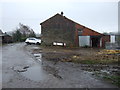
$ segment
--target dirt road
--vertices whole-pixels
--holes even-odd
[[[80,66],[79,68],[79,65],[67,62],[57,62],[57,64],[54,63],[50,61],[44,60],[43,56],[42,56],[44,53],[40,47],[33,45],[27,46],[23,43],[19,43],[15,44],[12,44],[6,45],[2,47],[2,87],[5,88],[117,88],[117,86],[115,86],[105,81],[101,80],[98,79],[89,72],[82,70]],[[35,49],[38,50],[40,50],[40,53],[35,53],[31,52]]]

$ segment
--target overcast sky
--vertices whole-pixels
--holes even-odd
[[[1,28],[3,32],[11,31],[16,29],[17,26],[18,28],[19,23],[21,23],[30,26],[36,33],[40,33],[41,32],[40,23],[60,12],[63,11],[64,15],[65,16],[72,20],[76,22],[92,29],[99,32],[117,32],[118,30],[118,0],[109,0],[105,1],[99,0],[101,1],[95,0],[89,1],[89,2],[82,0],[84,1],[78,0],[38,0],[40,1],[36,0],[1,0],[0,3],[0,30]]]

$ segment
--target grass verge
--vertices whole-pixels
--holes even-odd
[[[69,61],[75,63],[88,64],[116,64],[120,63],[120,61],[116,60],[78,60],[72,59],[74,60]]]
[[[118,86],[119,88],[120,86],[120,76],[113,75],[111,76],[107,75],[102,77],[105,78],[103,79],[110,81],[114,84]]]

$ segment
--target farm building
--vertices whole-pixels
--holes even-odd
[[[2,30],[0,30],[0,44],[3,43],[11,43],[12,41],[12,36],[11,36],[7,34],[2,32]]]
[[[89,28],[75,22],[71,20],[64,16],[63,17],[63,12],[60,13],[62,14],[57,14],[48,19],[41,23],[40,22],[41,27],[42,41],[47,45],[53,45],[54,42],[63,43],[65,43],[66,46],[77,46],[75,47],[81,46],[79,47],[83,46],[98,47],[105,47],[105,43],[108,42],[110,42],[110,37],[109,35],[105,35],[95,31]]]
[[[13,41],[12,40],[12,36],[9,35],[5,33],[2,37],[2,43],[12,43]]]

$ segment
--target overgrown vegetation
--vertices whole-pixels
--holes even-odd
[[[89,58],[86,54],[86,56],[78,55],[77,54],[69,57],[65,59],[61,60],[64,62],[71,62],[79,64],[87,65],[86,67],[82,67],[83,69],[81,70],[85,70],[93,73],[93,75],[94,75],[112,83],[113,84],[118,85],[116,86],[120,87],[120,73],[118,69],[119,69],[118,63],[119,65],[120,63],[119,59],[120,57],[120,50],[100,50],[99,52],[95,52],[97,53],[92,56],[89,56]],[[109,65],[116,65],[113,67],[109,67]]]
[[[120,57],[120,50],[109,50],[101,49],[97,50],[99,49],[82,48],[78,49],[80,48],[74,49],[76,48],[65,48],[67,49],[60,47],[62,48],[58,47],[60,48],[55,47],[55,48],[53,47],[49,48],[51,47],[45,48],[47,47],[43,48],[42,57],[46,60],[52,61],[54,64],[55,65],[59,62],[70,62],[74,63],[78,65],[78,68],[80,65],[80,69],[91,73],[91,75],[93,75],[97,78],[106,80],[111,83],[116,84],[114,85],[120,86],[120,75],[119,68],[120,68],[118,64],[119,63],[120,63],[119,59]],[[35,49],[34,53],[38,52],[39,51],[41,50],[36,51]]]
[[[36,36],[33,30],[31,29],[27,26],[20,23],[19,26],[19,28],[16,28],[15,33],[14,31],[12,35],[13,41],[14,42],[22,42],[26,40],[26,38],[31,37],[36,37]]]
[[[83,57],[85,58],[77,56],[73,56],[66,59],[61,60],[64,62],[71,62],[75,63],[88,64],[116,64],[120,63],[120,62],[117,58],[113,59],[111,57],[111,60],[109,56],[109,58],[98,57],[98,58],[93,56],[93,60],[92,58],[85,57],[87,58]],[[97,59],[96,60],[96,58],[97,58]]]
[[[15,33],[14,32],[12,36],[13,38],[13,42],[18,42],[16,41],[20,42],[21,40],[22,35],[19,31],[18,29]]]

